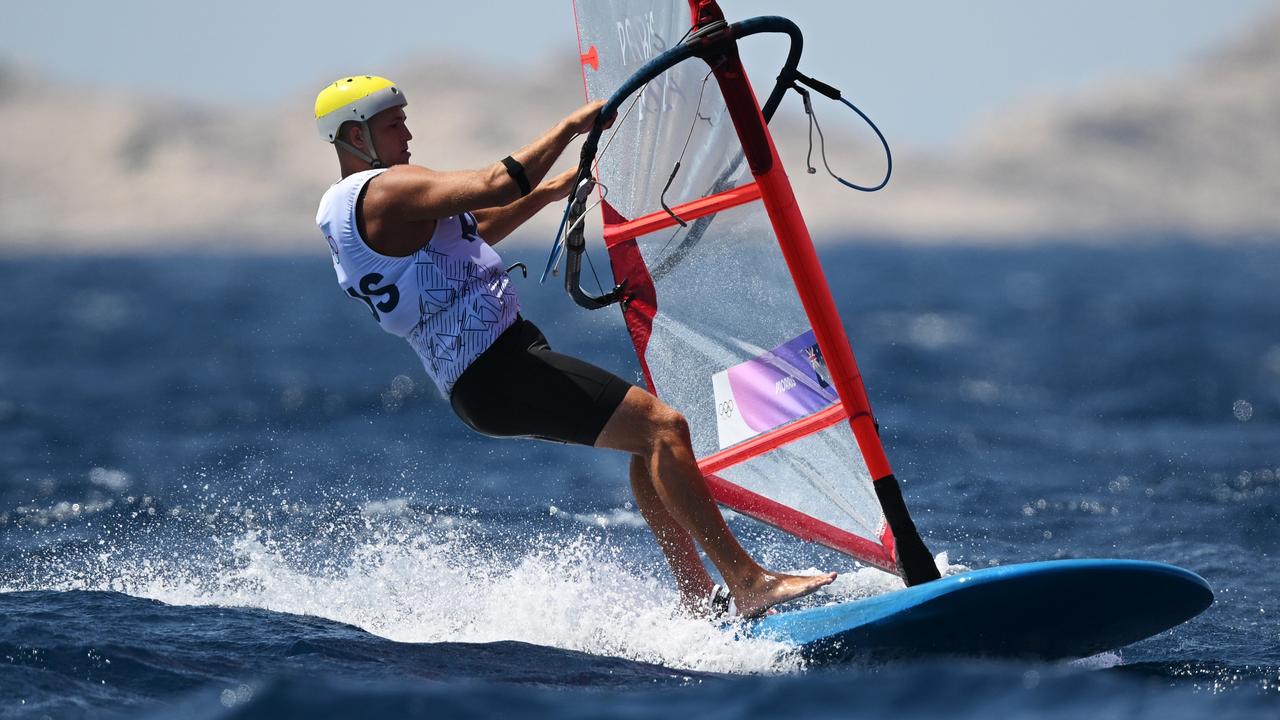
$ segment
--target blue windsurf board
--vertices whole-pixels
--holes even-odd
[[[1167,564],[1146,561],[1089,559],[1049,561],[988,568],[955,575],[871,598],[779,613],[749,623],[746,633],[796,644],[809,662],[820,665],[862,660],[875,661],[933,656],[952,656],[1054,660],[1085,657],[1127,645],[1169,629],[1199,614],[1213,602],[1213,593],[1205,580],[1189,571]]]

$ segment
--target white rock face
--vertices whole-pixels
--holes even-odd
[[[893,181],[885,191],[869,195],[841,189],[824,174],[804,173],[805,129],[797,101],[775,124],[775,136],[815,236],[824,240],[875,238],[928,242],[1022,243],[1043,240],[1098,242],[1106,239],[1181,236],[1212,242],[1280,238],[1280,68],[1280,15],[1274,15],[1181,73],[1165,77],[1120,79],[1082,93],[1009,108],[946,154],[898,153]],[[310,112],[312,89],[303,89],[271,109],[206,107],[51,82],[21,67],[0,69],[0,253],[193,249],[242,252],[324,249],[312,222],[317,198],[338,175],[333,152],[316,135]],[[573,62],[551,61],[522,68],[494,68],[426,58],[389,70],[407,92],[415,162],[443,169],[483,166],[521,146],[583,100],[581,79]],[[878,145],[856,118],[825,102],[818,107],[829,138],[845,138],[828,151],[833,166],[856,180],[875,181],[884,166]],[[511,242],[548,243],[560,211],[549,209]],[[577,155],[571,149],[561,163],[567,168]]]
[[[957,146],[962,149],[948,156],[902,157],[890,189],[857,202],[857,212],[849,212],[845,227],[854,234],[901,236],[919,240],[967,239],[980,242],[1025,242],[1049,238],[1068,241],[1097,241],[1118,236],[1149,237],[1181,235],[1211,242],[1280,237],[1280,106],[1280,14],[1258,23],[1252,31],[1177,75],[1160,78],[1125,78],[1079,94],[1007,109]],[[821,208],[819,225],[828,233],[838,226],[825,210],[837,206],[837,195],[825,187],[813,193],[810,204]],[[812,180],[796,182],[807,190]]]

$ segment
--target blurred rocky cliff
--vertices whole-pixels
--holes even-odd
[[[1015,243],[1046,239],[1094,241],[1117,237],[1193,237],[1209,242],[1280,238],[1280,16],[1274,15],[1178,72],[1160,77],[1119,78],[1087,91],[1020,104],[993,115],[951,149],[927,152],[897,148],[894,179],[884,192],[868,195],[841,189],[823,173],[805,174],[805,119],[794,96],[775,124],[775,136],[815,235],[824,240],[887,238],[904,241]],[[213,107],[51,82],[34,70],[9,64],[0,68],[0,252],[108,251],[141,249],[282,250],[320,246],[312,220],[317,199],[338,172],[333,155],[317,136],[309,113],[313,87],[269,106]],[[438,168],[478,167],[518,147],[582,101],[582,81],[570,58],[510,69],[423,57],[388,70],[409,96],[414,161]],[[832,166],[855,180],[874,181],[883,168],[879,147],[853,116],[824,101],[819,106]],[[559,210],[548,210],[512,242],[548,242]]]

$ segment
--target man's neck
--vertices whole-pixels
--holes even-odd
[[[345,178],[353,174],[373,169],[372,165],[366,162],[361,161],[346,154],[340,155],[340,168],[341,178]]]

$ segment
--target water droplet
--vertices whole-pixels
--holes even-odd
[[[1253,406],[1247,400],[1239,399],[1233,405],[1233,413],[1236,419],[1241,422],[1245,422],[1251,419],[1253,415]]]
[[[409,376],[401,374],[394,377],[391,384],[391,391],[401,397],[406,397],[412,395],[415,389],[415,384]]]

